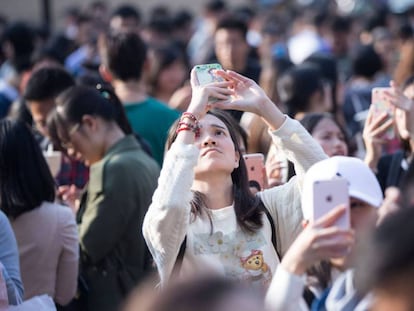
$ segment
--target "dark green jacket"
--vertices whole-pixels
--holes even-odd
[[[114,310],[130,289],[141,280],[150,267],[150,257],[142,233],[142,224],[144,216],[150,204],[153,193],[156,189],[159,170],[158,164],[144,152],[134,136],[128,135],[110,148],[102,160],[90,166],[90,179],[77,216],[81,249],[81,272],[84,276],[88,287],[87,297],[90,310]]]

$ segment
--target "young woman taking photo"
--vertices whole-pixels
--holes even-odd
[[[300,197],[301,179],[306,170],[314,163],[327,157],[321,148],[298,122],[284,115],[255,82],[231,71],[216,71],[225,81],[199,86],[194,69],[190,75],[193,94],[188,110],[182,116],[171,138],[172,144],[165,157],[158,184],[150,207],[145,217],[143,227],[144,236],[155,261],[163,285],[174,275],[183,278],[190,275],[206,273],[216,273],[234,279],[245,281],[266,289],[279,262],[279,256],[284,254],[301,229],[302,219]],[[269,125],[273,143],[278,145],[295,165],[297,176],[285,185],[264,191],[255,196],[249,191],[247,173],[236,136],[226,113],[212,108],[234,109],[256,113]],[[218,101],[210,101],[213,96]]]

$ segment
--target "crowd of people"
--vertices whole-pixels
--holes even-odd
[[[167,6],[157,6],[144,16],[137,5],[128,4],[112,7],[103,0],[65,10],[62,30],[47,31],[30,23],[1,17],[0,24],[0,310],[96,310],[120,311],[339,310],[411,310],[414,302],[410,285],[414,272],[414,244],[410,242],[414,219],[414,25],[414,3],[397,14],[384,2],[373,1],[345,14],[337,1],[317,0],[304,4],[287,1],[259,1],[236,7],[223,0],[207,0],[201,12],[173,11]],[[252,180],[244,155],[255,153],[263,154],[263,181]],[[200,83],[196,65],[216,63],[211,83]],[[346,189],[346,200],[332,205],[342,183]]]

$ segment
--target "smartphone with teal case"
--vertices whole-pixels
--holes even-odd
[[[214,82],[219,82],[224,80],[223,78],[219,76],[214,73],[214,70],[221,70],[223,69],[221,65],[217,63],[213,63],[211,64],[204,64],[196,65],[195,67],[195,71],[199,84],[202,85],[208,84]]]
[[[197,78],[198,81],[200,85],[205,85],[214,82],[219,82],[224,81],[224,79],[214,73],[214,70],[221,70],[223,69],[221,65],[217,63],[213,63],[211,64],[204,64],[196,65],[195,67],[195,71]],[[218,101],[218,99],[214,97],[210,97],[208,102],[214,102]]]

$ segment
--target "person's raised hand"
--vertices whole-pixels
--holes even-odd
[[[204,85],[200,85],[197,79],[196,72],[194,67],[191,72],[191,76],[190,80],[192,91],[192,95],[190,103],[187,111],[192,113],[194,115],[199,119],[203,118],[207,111],[213,108],[222,102],[228,101],[230,97],[234,92],[230,88],[232,83],[229,81],[214,82]]]
[[[400,136],[404,139],[409,139],[414,137],[414,105],[413,100],[405,96],[401,88],[392,80],[390,83],[391,88],[391,92],[385,92],[386,99],[396,108],[395,113],[395,118],[397,122],[399,121],[404,126],[398,128]]]
[[[370,107],[366,121],[364,127],[362,136],[365,144],[366,152],[365,158],[365,162],[371,169],[375,171],[377,167],[378,162],[382,154],[383,145],[389,141],[384,137],[385,132],[391,127],[393,126],[393,119],[385,112],[379,115],[375,115],[374,112],[373,107]]]
[[[230,88],[232,89],[233,93],[228,101],[220,102],[215,103],[215,107],[223,109],[232,109],[254,113],[258,115],[269,125],[272,130],[277,129],[282,125],[285,120],[285,116],[270,99],[265,92],[256,82],[233,71],[216,70],[216,74],[220,76],[231,83]]]
[[[340,205],[328,213],[317,220],[313,223],[308,223],[304,230],[302,231],[290,247],[284,256],[281,264],[288,272],[299,275],[304,274],[308,268],[322,260],[328,260],[331,258],[340,258],[348,255],[354,242],[354,234],[351,229],[347,230],[342,229],[334,225],[337,220],[346,212],[346,206]]]

